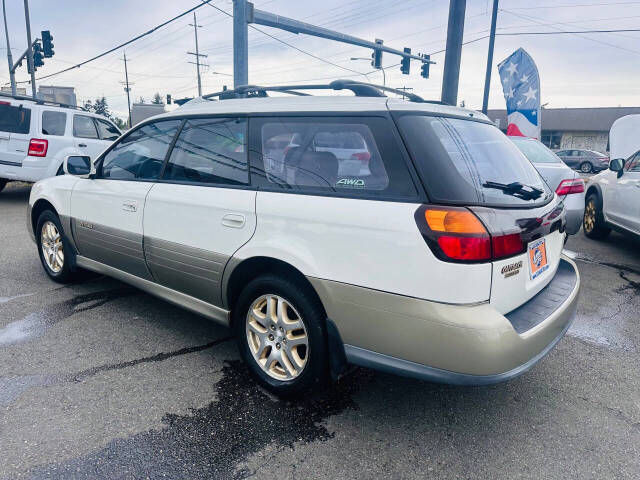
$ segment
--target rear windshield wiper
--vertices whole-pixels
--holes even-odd
[[[523,184],[520,182],[514,182],[507,184],[498,182],[488,181],[482,184],[482,187],[502,190],[505,194],[512,195],[527,200],[534,200],[540,197],[545,192],[538,188]]]

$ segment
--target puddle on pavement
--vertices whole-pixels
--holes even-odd
[[[133,288],[119,288],[111,290],[96,292],[76,296],[71,299],[50,305],[38,312],[31,313],[22,319],[10,323],[0,329],[0,347],[25,341],[31,338],[39,336],[47,329],[74,314],[95,308],[113,300],[139,293]]]
[[[24,294],[7,297],[0,297],[0,304],[7,303],[13,300],[30,296],[34,295],[34,293],[27,293],[29,294]]]
[[[584,262],[616,269],[619,277],[622,281],[620,287],[613,290],[607,304],[601,306],[591,315],[578,314],[567,334],[593,344],[613,349],[634,352],[638,349],[636,344],[626,330],[637,328],[637,325],[628,325],[629,321],[637,319],[640,308],[640,270],[630,266],[598,261],[588,257],[578,254],[577,259]]]
[[[358,409],[351,396],[372,379],[373,372],[357,368],[320,396],[298,401],[285,401],[277,399],[265,392],[253,382],[246,367],[240,361],[229,361],[223,366],[222,379],[216,384],[217,400],[184,416],[169,414],[164,417],[165,428],[111,441],[105,448],[89,455],[60,465],[49,465],[30,473],[33,478],[42,478],[54,474],[59,478],[75,477],[110,478],[124,475],[133,478],[161,477],[174,478],[245,478],[253,473],[237,467],[248,457],[270,445],[276,448],[291,447],[297,442],[324,441],[334,436],[322,423],[324,419],[348,409]]]

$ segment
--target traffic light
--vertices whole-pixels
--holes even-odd
[[[167,94],[166,97],[166,101],[167,105],[171,104],[172,102],[172,98],[171,94]]]
[[[402,57],[401,64],[401,73],[407,75],[410,73],[410,58],[408,57]],[[406,48],[405,46],[404,51],[405,53],[410,54],[411,52],[411,48]]]
[[[382,67],[382,50],[376,49],[375,48],[372,54],[372,59],[371,64],[373,68],[377,69],[381,69]],[[375,43],[381,45],[383,44],[383,40],[377,39],[376,38]]]
[[[428,55],[424,55],[423,57],[426,61],[426,62],[422,64],[421,71],[421,76],[424,78],[429,78],[429,70],[430,62],[429,64],[430,56]]]
[[[42,39],[42,45],[43,49],[44,57],[51,58],[55,53],[53,49],[54,45],[52,42],[53,38],[49,31],[41,31]]]
[[[32,46],[33,59],[33,63],[34,71],[36,71],[38,67],[44,66],[42,47],[39,42],[35,41]],[[31,73],[31,69],[29,67],[29,62],[27,62],[28,68],[28,73]]]

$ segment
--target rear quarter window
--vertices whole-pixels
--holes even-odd
[[[11,133],[24,134],[28,134],[30,131],[31,109],[21,106],[16,106],[0,101],[0,131]]]
[[[251,119],[252,138],[258,144],[251,148],[253,170],[251,175],[262,188],[299,192],[334,194],[341,196],[415,198],[418,194],[402,153],[389,125],[390,120],[380,117],[282,117]]]
[[[410,114],[398,116],[398,125],[427,190],[427,194],[432,202],[470,205],[521,206],[533,206],[547,203],[553,195],[533,165],[503,133],[492,124],[471,120]],[[489,186],[491,182],[505,184],[518,182],[542,191],[538,198],[525,198]]]
[[[65,132],[67,116],[65,112],[51,111],[43,111],[42,116],[42,134],[48,135],[63,136]]]

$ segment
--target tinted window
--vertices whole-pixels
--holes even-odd
[[[31,109],[25,108],[21,106],[16,107],[0,101],[0,131],[12,133],[28,134],[30,130]]]
[[[73,125],[73,132],[75,137],[95,139],[99,138],[95,125],[92,118],[88,116],[79,115],[75,115]]]
[[[627,161],[626,170],[632,172],[640,172],[640,152],[638,152],[635,154]]]
[[[261,119],[255,121],[257,134],[261,144],[256,149],[263,154],[257,156],[255,164],[256,172],[266,187],[307,191],[332,192],[357,196],[388,195],[414,198],[417,192],[399,148],[386,119],[374,117],[370,118],[285,118],[276,119]]]
[[[101,177],[108,178],[129,180],[138,179],[155,179],[159,176],[165,156],[181,122],[180,120],[167,120],[148,124],[131,132],[112,148],[103,159],[101,171]]]
[[[569,152],[565,150],[560,151],[556,152],[556,155],[561,156],[567,156]]]
[[[173,149],[163,177],[164,179],[185,182],[219,184],[244,185],[248,184],[248,173],[246,149],[246,119],[220,119],[187,120]]]
[[[511,205],[515,206],[540,204],[547,201],[552,194],[534,167],[507,136],[493,125],[470,120],[413,115],[404,115],[399,118],[399,126],[415,162],[424,180],[428,195],[432,201],[469,204]],[[525,199],[488,186],[487,182],[507,184],[517,182],[542,190],[543,194],[535,199]]]
[[[561,163],[561,159],[555,154],[541,143],[535,140],[529,139],[520,139],[517,137],[511,137],[511,139],[521,152],[526,156],[528,160],[535,164],[546,163]]]
[[[116,140],[120,136],[120,132],[114,125],[107,121],[100,119],[95,119],[97,124],[101,140],[102,139],[111,141]]]
[[[46,135],[55,135],[62,136],[65,134],[66,122],[67,115],[63,112],[53,111],[44,111],[42,115],[42,133]]]

